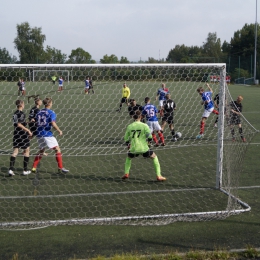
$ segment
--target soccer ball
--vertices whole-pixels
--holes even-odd
[[[176,132],[175,136],[177,137],[175,138],[181,138],[182,134],[180,132]]]

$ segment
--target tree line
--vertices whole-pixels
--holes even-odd
[[[177,45],[169,51],[168,56],[164,59],[159,60],[149,56],[146,61],[137,61],[140,63],[227,63],[227,71],[233,79],[240,77],[252,77],[254,64],[255,36],[255,24],[245,24],[242,29],[236,31],[229,42],[225,41],[222,43],[216,32],[212,33],[208,33],[207,37],[201,46],[195,46]],[[97,62],[92,59],[91,54],[80,47],[72,50],[68,56],[60,50],[48,45],[44,49],[44,43],[46,40],[46,35],[42,33],[42,28],[32,27],[27,21],[16,26],[17,31],[17,35],[14,40],[14,45],[19,54],[19,58],[10,54],[6,48],[0,48],[0,63],[8,64],[12,63],[31,64],[93,64]],[[113,64],[117,63],[125,64],[130,63],[127,57],[118,58],[115,54],[109,55],[106,54],[98,61],[103,64]],[[260,41],[260,32],[257,25],[257,42]],[[256,51],[259,53],[259,44]],[[257,75],[260,74],[257,68]],[[259,59],[256,60],[258,65]]]

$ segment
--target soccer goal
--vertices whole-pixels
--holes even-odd
[[[229,119],[232,99],[225,81],[226,75],[226,64],[165,64],[119,64],[71,65],[67,64],[53,65],[0,65],[1,108],[0,155],[1,174],[0,191],[0,225],[1,229],[16,228],[28,228],[55,225],[90,224],[137,225],[163,225],[179,221],[198,221],[222,219],[235,214],[250,211],[250,206],[238,196],[239,179],[246,150],[257,130],[241,115],[243,135],[247,142],[242,142],[239,131],[231,132]],[[167,180],[163,182],[157,182],[152,159],[144,159],[142,155],[133,159],[129,179],[122,180],[127,151],[124,139],[126,128],[133,121],[128,112],[128,104],[123,104],[121,111],[117,111],[121,101],[124,82],[131,90],[130,98],[135,99],[138,105],[144,105],[145,97],[151,97],[151,103],[158,107],[159,103],[155,99],[162,82],[166,85],[177,108],[174,113],[174,129],[182,135],[174,143],[168,125],[164,128],[165,147],[152,145],[151,149],[156,153],[160,163],[162,174]],[[64,166],[70,171],[65,174],[58,173],[58,169],[54,151],[46,150],[47,155],[42,158],[36,172],[23,177],[23,155],[21,150],[16,158],[14,176],[8,177],[10,159],[13,149],[13,129],[12,116],[16,109],[15,102],[19,98],[25,101],[26,118],[35,101],[27,97],[37,95],[42,99],[50,96],[53,101],[52,109],[57,115],[56,123],[64,134],[59,136],[57,132],[53,131],[61,150]],[[218,127],[214,127],[216,115],[212,114],[207,119],[203,138],[195,139],[200,130],[200,122],[204,109],[197,91],[199,87],[207,88],[206,83],[210,84],[215,94],[219,94],[219,104]],[[42,79],[43,74],[46,78],[59,71],[68,77],[73,75],[64,90],[58,92],[56,86],[46,79]],[[22,74],[25,80],[27,96],[17,97],[17,88],[16,83]],[[38,149],[37,137],[30,140],[30,159],[29,164],[31,168]],[[85,77],[91,77],[94,91],[85,93]],[[208,83],[208,75],[220,75],[220,80],[217,85]],[[33,71],[33,83],[29,78],[28,70]]]
[[[50,81],[52,80],[52,76],[56,76],[57,78],[57,79],[61,76],[62,76],[65,82],[69,83],[70,79],[70,71],[68,70],[53,70],[53,68],[51,67],[46,67],[39,70],[37,69],[38,70],[33,69],[32,72],[32,80],[33,82],[38,81]]]

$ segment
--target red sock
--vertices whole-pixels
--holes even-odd
[[[42,157],[41,155],[36,155],[36,156],[33,163],[33,168],[37,168],[37,166],[40,161]]]
[[[152,137],[155,143],[158,144],[158,142],[157,138],[155,134],[152,134]]]
[[[206,122],[201,121],[200,128],[200,134],[203,134],[204,133],[205,123]]]
[[[212,112],[213,113],[217,115],[220,113],[218,111],[214,109]]]
[[[56,153],[56,160],[58,164],[58,168],[61,169],[63,168],[62,159],[62,154],[60,153]]]
[[[162,143],[164,143],[165,142],[163,134],[160,132],[158,132],[159,137]]]

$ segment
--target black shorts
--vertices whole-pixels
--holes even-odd
[[[23,91],[23,87],[21,85],[19,88],[19,91]]]
[[[236,125],[241,124],[241,121],[240,116],[231,116],[229,122],[230,125]]]
[[[173,115],[165,114],[164,115],[162,118],[162,121],[165,122],[167,122],[169,124],[173,124],[174,123],[174,119]]]
[[[29,146],[30,148],[30,141],[29,136],[28,134],[25,134],[21,135],[14,135],[13,140],[13,148],[19,148],[24,150],[28,148]]]
[[[147,152],[143,153],[142,154],[144,158],[148,158],[152,156],[151,155],[153,154],[153,151],[152,150],[148,150]],[[134,158],[139,156],[141,154],[134,154],[129,152],[128,155],[129,158]]]
[[[127,103],[128,99],[125,97],[124,96],[121,100],[121,103]]]

